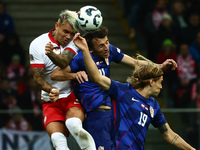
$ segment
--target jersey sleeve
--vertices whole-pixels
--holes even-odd
[[[37,67],[44,68],[44,61],[42,57],[42,53],[41,55],[40,50],[36,43],[34,41],[30,44],[29,51],[30,66],[32,68]]]
[[[82,68],[84,64],[84,62],[81,51],[79,51],[79,52],[73,59],[70,63],[69,65],[71,69],[71,72],[75,72],[80,71],[81,67]]]
[[[167,122],[162,112],[161,111],[159,104],[157,102],[157,110],[156,114],[151,123],[152,123],[152,125],[156,128],[161,126],[165,124],[166,122],[167,124]]]
[[[121,49],[118,48],[110,44],[109,48],[111,53],[110,52],[111,58],[111,60],[117,63],[121,62],[122,58],[124,57],[124,53],[122,53]]]
[[[112,80],[111,81],[110,90],[109,88],[108,93],[113,99],[117,100],[121,98],[120,97],[124,94],[124,89],[126,89],[126,85],[125,87],[122,83]]]
[[[69,50],[75,55],[78,53],[79,49],[74,43],[72,40],[65,48],[64,50]]]

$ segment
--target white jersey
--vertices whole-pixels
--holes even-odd
[[[61,55],[62,52],[67,49],[74,53],[76,56],[78,49],[74,44],[75,43],[71,42],[66,47],[62,47],[61,45],[56,42],[51,33],[54,29],[47,33],[43,34],[32,41],[29,48],[30,62],[30,64],[31,68],[36,67],[44,68],[44,70],[45,80],[53,87],[60,90],[59,98],[67,97],[72,91],[71,82],[69,81],[52,81],[50,76],[51,74],[57,67],[49,58],[45,53],[45,48],[46,44],[50,42],[52,43],[54,47],[53,52],[54,52],[59,55]],[[49,93],[45,92],[47,91],[42,90],[41,95],[41,99],[45,101],[49,101]],[[68,47],[69,45],[69,49]]]

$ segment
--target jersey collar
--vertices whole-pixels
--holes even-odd
[[[56,30],[54,29],[50,30],[50,31],[48,35],[51,41],[59,46],[61,45],[53,38],[52,33],[52,32]]]

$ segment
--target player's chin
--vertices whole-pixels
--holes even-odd
[[[63,41],[62,43],[62,47],[63,45],[64,47],[68,45],[70,42],[71,41]]]

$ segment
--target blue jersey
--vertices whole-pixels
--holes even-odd
[[[77,97],[81,102],[83,106],[86,110],[88,112],[98,108],[100,105],[104,104],[111,107],[111,100],[107,93],[104,91],[96,84],[89,79],[89,81],[81,84],[75,81],[73,85],[75,94]],[[99,70],[101,74],[105,76],[110,77],[110,65],[111,61],[113,61],[117,63],[121,61],[124,55],[119,48],[117,48],[114,46],[110,44],[109,46],[110,54],[108,59],[96,57],[91,54],[91,55]],[[79,52],[73,59],[70,64],[71,70],[71,72],[85,71],[87,73],[84,62],[83,55],[81,51],[79,51]]]
[[[110,89],[109,89],[108,93],[111,97],[113,99],[112,112],[113,110],[112,115],[114,123],[114,135],[116,139],[116,150],[143,150],[144,148],[144,143],[147,131],[150,124],[150,123],[155,127],[159,127],[163,125],[167,122],[165,118],[160,109],[159,103],[152,97],[151,97],[147,99],[141,95],[128,83],[122,83],[116,82],[112,80],[111,83]]]

